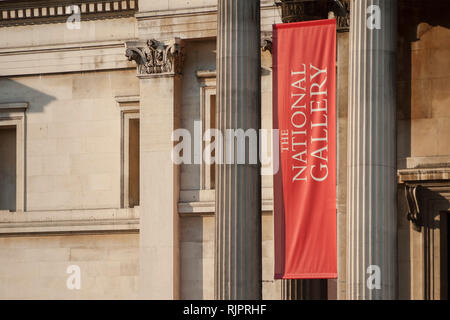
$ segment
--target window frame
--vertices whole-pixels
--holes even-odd
[[[205,132],[210,128],[211,118],[216,116],[216,114],[211,114],[211,97],[216,95],[216,71],[197,71],[197,77],[200,83],[200,119],[202,123],[202,128],[201,136],[203,137]],[[200,166],[200,190],[215,190],[212,180],[211,175],[211,171],[215,165],[207,165],[202,159]],[[206,145],[202,138],[202,153],[205,149]],[[216,106],[217,109],[217,103]]]
[[[132,119],[140,119],[139,96],[117,96],[115,99],[120,111],[121,141],[120,160],[121,158],[120,191],[120,208],[130,208],[129,199],[129,121]]]
[[[25,194],[26,176],[25,165],[26,143],[26,111],[30,103],[26,102],[9,102],[7,103],[0,103],[0,126],[14,126],[16,130],[16,207],[15,212],[25,212]]]

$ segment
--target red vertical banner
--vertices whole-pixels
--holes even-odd
[[[312,279],[337,278],[336,207],[336,43],[336,21],[332,19],[273,25],[273,129],[279,129],[279,143],[280,169],[274,177],[275,271],[275,279]]]

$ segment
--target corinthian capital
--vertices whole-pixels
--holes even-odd
[[[165,43],[154,39],[150,39],[144,43],[140,42],[128,42],[126,52],[125,54],[130,62],[133,60],[137,63],[137,71],[138,75],[165,74],[181,74],[184,57],[184,49],[181,41],[178,37],[173,40]]]

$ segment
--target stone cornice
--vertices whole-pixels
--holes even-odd
[[[139,232],[139,211],[137,207],[130,209],[101,209],[79,210],[47,211],[12,212],[2,211],[0,215],[0,234],[6,235],[20,234],[81,233],[126,232]]]
[[[104,41],[100,42],[71,43],[55,45],[28,47],[5,48],[0,50],[0,76],[8,76],[38,74],[102,70],[133,68],[133,64],[129,62],[123,54],[125,47],[124,41]]]
[[[435,181],[442,180],[450,182],[450,168],[446,167],[440,168],[426,168],[408,169],[404,169],[398,170],[398,183],[412,183],[414,182],[419,183],[429,181]]]
[[[197,78],[216,78],[216,70],[198,70],[196,73]]]
[[[71,43],[57,44],[38,46],[17,47],[11,48],[0,48],[0,56],[6,56],[26,54],[42,54],[49,53],[64,52],[86,50],[108,49],[113,48],[124,47],[124,41],[97,41],[95,42]]]
[[[28,108],[29,104],[28,102],[15,102],[11,103],[0,103],[0,112],[5,111],[24,111]]]
[[[17,1],[8,1],[0,2],[0,27],[35,24],[65,22],[74,13],[69,7],[75,5],[79,7],[80,11],[80,20],[91,20],[115,18],[133,16],[138,9],[138,0],[82,0],[54,0],[24,1],[21,0]]]
[[[137,22],[139,37],[143,39],[172,39],[175,37],[179,37],[185,40],[205,38],[215,39],[217,32],[217,6],[205,6],[203,7],[180,8],[146,11],[141,11],[135,15]],[[272,24],[280,22],[280,16],[279,9],[271,2],[261,3],[261,32],[272,32]]]
[[[217,6],[201,6],[203,7],[187,8],[183,8],[164,10],[147,11],[136,13],[135,16],[137,20],[150,19],[169,17],[173,18],[174,17],[190,16],[203,15],[209,15],[207,14],[217,15]],[[271,10],[277,7],[273,3],[267,4],[261,3],[261,11]]]

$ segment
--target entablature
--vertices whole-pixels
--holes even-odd
[[[0,3],[0,27],[5,27],[23,25],[65,22],[74,14],[79,13],[80,20],[91,20],[117,18],[134,16],[138,9],[138,0],[122,0],[118,1],[104,0],[45,0],[31,1],[17,0],[15,1],[5,1]]]

